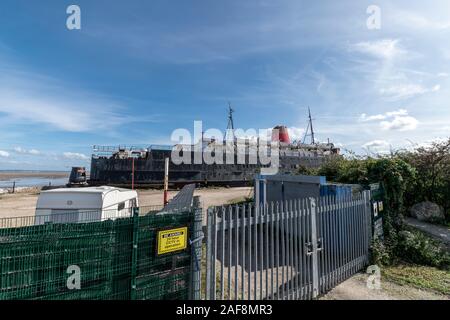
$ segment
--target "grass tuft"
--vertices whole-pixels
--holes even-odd
[[[402,285],[410,285],[422,289],[432,290],[445,295],[450,295],[450,272],[432,267],[402,263],[402,264],[382,268],[382,276],[389,280]]]

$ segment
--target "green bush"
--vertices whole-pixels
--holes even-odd
[[[446,142],[433,144],[429,149],[419,148],[412,152],[398,152],[388,156],[368,157],[364,158],[353,155],[346,157],[339,156],[330,158],[320,167],[313,170],[301,169],[304,174],[313,174],[326,176],[328,181],[343,183],[360,184],[366,186],[372,183],[379,183],[384,191],[384,198],[385,208],[383,216],[384,242],[375,241],[372,245],[372,258],[374,263],[381,265],[388,265],[397,262],[401,259],[412,262],[442,268],[448,268],[450,261],[449,254],[444,251],[431,239],[419,232],[407,229],[403,222],[403,218],[412,204],[426,200],[431,200],[443,206],[448,216],[450,209],[450,139]]]
[[[401,231],[398,236],[398,241],[395,250],[395,255],[401,258],[405,261],[418,264],[426,265],[439,268],[446,269],[450,269],[450,255],[438,243],[428,236],[417,230],[410,229]]]
[[[426,147],[419,147],[412,151],[406,151],[398,152],[396,156],[402,159],[413,167],[417,172],[415,181],[408,186],[408,191],[404,201],[407,206],[411,206],[418,202],[427,201],[435,202],[444,208],[445,215],[448,222],[450,222],[450,139],[442,141],[437,141],[432,143]]]
[[[372,244],[371,249],[371,264],[374,264],[380,266],[385,266],[390,265],[393,263],[394,257],[390,246],[386,246],[383,242],[379,240],[375,240]]]
[[[450,256],[436,241],[419,231],[412,229],[407,230],[403,230],[393,237],[386,237],[384,241],[375,240],[372,244],[371,249],[371,263],[381,266],[391,266],[403,261],[411,263],[444,269],[450,269]]]

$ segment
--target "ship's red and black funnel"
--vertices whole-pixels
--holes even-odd
[[[283,143],[290,144],[290,140],[288,130],[286,126],[277,125],[279,126],[275,126],[272,131],[272,141],[277,142]]]

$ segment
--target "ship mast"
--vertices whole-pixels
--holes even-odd
[[[312,144],[315,144],[314,133],[312,119],[310,109],[308,106],[309,115],[309,119],[311,134],[311,140]]]
[[[303,141],[304,144],[306,140],[307,135],[308,136],[311,136],[311,144],[315,144],[314,132],[312,118],[309,106],[308,109],[309,118],[308,122],[307,129],[306,129]],[[308,132],[309,131],[312,133],[308,134]]]
[[[232,141],[236,140],[235,139],[234,132],[234,126],[233,117],[232,115],[234,111],[234,109],[232,109],[231,104],[232,103],[228,102],[228,123],[226,132],[226,136],[227,140],[230,138],[229,135],[230,133],[232,137]]]

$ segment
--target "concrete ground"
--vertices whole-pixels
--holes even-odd
[[[406,285],[400,285],[393,282],[384,280],[381,278],[381,289],[369,289],[367,285],[368,274],[359,273],[335,287],[327,294],[320,298],[322,300],[449,300],[449,297],[435,292],[421,289]]]

